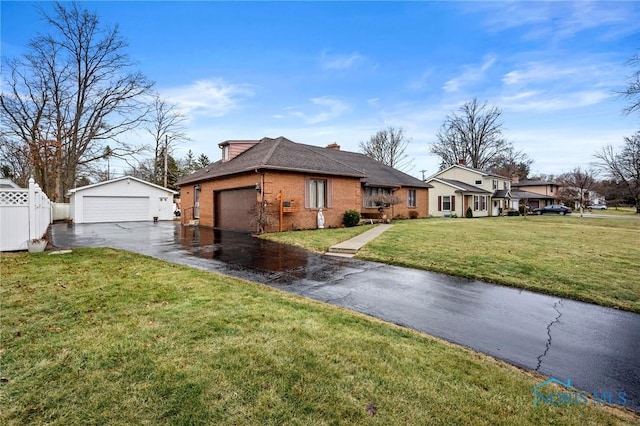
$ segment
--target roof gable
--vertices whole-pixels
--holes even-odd
[[[453,188],[461,192],[467,192],[483,194],[491,194],[491,192],[475,186],[456,180],[451,179],[435,178],[427,179],[427,183],[436,182]]]
[[[487,177],[495,177],[510,180],[510,178],[489,172],[459,164],[454,164],[436,173],[428,179],[438,177],[454,169],[458,169],[476,174],[480,176]]]

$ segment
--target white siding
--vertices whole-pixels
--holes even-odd
[[[142,221],[149,220],[149,197],[119,197],[97,196],[84,196],[84,209],[83,213],[84,223],[113,222]]]
[[[173,193],[169,190],[132,178],[120,178],[112,181],[76,189],[71,195],[71,217],[75,223],[104,222],[150,221],[156,216],[160,220],[173,220]]]
[[[455,188],[431,180],[430,184],[434,187],[429,189],[429,215],[436,217],[441,217],[455,213],[458,217],[462,217],[462,196],[455,192]],[[439,197],[448,196],[455,197],[455,210],[451,211],[439,211],[439,206],[438,201]]]

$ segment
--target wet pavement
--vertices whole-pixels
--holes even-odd
[[[182,226],[172,222],[132,222],[116,224],[53,225],[51,229],[52,242],[58,247],[105,246],[133,251],[173,262],[266,284],[279,289],[363,313],[460,344],[565,382],[568,378],[576,388],[589,392],[625,392],[629,408],[640,411],[640,315],[632,313],[506,287],[434,273],[345,258],[322,255],[256,238],[240,233]]]

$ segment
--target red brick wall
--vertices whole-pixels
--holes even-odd
[[[325,220],[325,227],[341,227],[344,211],[352,209],[362,212],[377,212],[377,209],[363,209],[363,192],[359,178],[314,175],[272,171],[266,171],[262,173],[249,173],[200,183],[200,226],[214,227],[214,191],[237,188],[261,186],[262,194],[256,190],[256,202],[260,202],[262,195],[267,203],[267,209],[274,221],[265,231],[272,232],[279,230],[279,202],[277,198],[281,190],[284,200],[293,202],[294,212],[283,214],[282,229],[287,230],[317,228],[317,209],[305,208],[305,178],[318,178],[331,180],[332,192],[332,207],[323,209]],[[428,213],[428,193],[426,189],[416,189],[416,209],[408,209],[407,204],[407,188],[402,188],[396,192],[403,200],[402,204],[394,206],[393,216],[408,217],[409,210],[417,210],[420,217],[426,217]],[[183,211],[194,206],[194,185],[190,184],[179,188]]]

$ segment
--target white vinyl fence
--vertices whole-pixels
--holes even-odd
[[[51,202],[31,177],[28,189],[0,189],[0,251],[27,250],[27,240],[41,237],[46,233],[52,217],[51,208]]]
[[[69,220],[70,218],[70,203],[62,203],[52,202],[52,222],[58,221]]]

